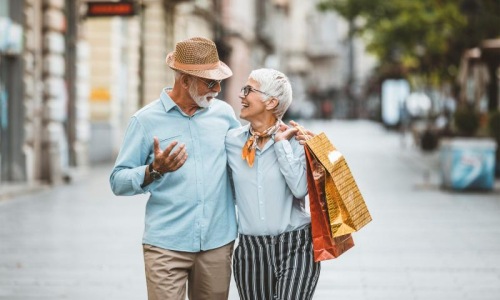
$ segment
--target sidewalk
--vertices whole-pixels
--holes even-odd
[[[500,294],[500,187],[489,193],[458,193],[439,189],[436,154],[423,155],[415,148],[401,148],[399,134],[384,130],[379,124],[363,121],[350,122],[344,121],[322,122],[302,122],[308,128],[316,132],[324,131],[346,158],[372,214],[373,221],[354,236],[356,246],[338,259],[322,263],[322,271],[314,299],[322,300],[331,299],[368,300],[377,299],[496,300]],[[72,183],[0,201],[0,300],[61,299],[81,300],[96,299],[146,299],[141,243],[146,195],[130,197],[115,197],[109,189],[108,176],[111,165],[90,169],[88,176]],[[231,287],[230,299],[238,299],[234,281]]]
[[[49,188],[49,186],[35,183],[30,184],[22,182],[23,183],[13,183],[9,182],[9,183],[0,184],[0,201],[28,194],[32,194],[43,190]]]
[[[93,299],[145,299],[146,295],[142,256],[141,240],[143,225],[143,217],[146,198],[145,195],[134,197],[116,197],[111,193],[107,179],[111,165],[90,169],[88,178],[82,178],[69,185],[61,185],[35,193],[0,201],[0,282],[0,300],[14,300],[45,299],[49,300],[68,299],[84,300]]]
[[[498,299],[500,292],[500,189],[490,193],[458,193],[440,189],[437,153],[424,155],[416,148],[401,148],[399,134],[384,130],[381,126],[367,122],[346,123],[334,122],[330,124],[315,123],[310,126],[313,131],[327,130],[332,142],[344,153],[372,214],[373,222],[354,235],[356,247],[338,260],[324,263],[323,269],[315,299],[475,299]]]

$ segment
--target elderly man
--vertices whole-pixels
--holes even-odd
[[[116,195],[133,195],[150,192],[150,196],[146,206],[145,225],[143,245],[148,293],[148,299],[185,299],[187,281],[189,299],[227,299],[231,274],[230,265],[234,241],[237,233],[234,206],[226,166],[225,136],[228,130],[240,126],[232,108],[226,103],[215,98],[221,90],[220,82],[233,74],[230,68],[219,60],[215,44],[208,39],[196,37],[177,43],[174,51],[168,54],[166,59],[167,65],[176,72],[174,86],[161,91],[160,97],[134,114],[131,119],[120,151],[110,177],[111,188]]]

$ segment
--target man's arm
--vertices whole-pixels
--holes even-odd
[[[145,192],[141,186],[144,180],[145,168],[148,168],[145,164],[151,152],[151,143],[149,142],[144,129],[136,117],[132,117],[127,128],[120,150],[113,169],[110,176],[110,183],[112,191],[116,195],[133,195],[143,193]]]

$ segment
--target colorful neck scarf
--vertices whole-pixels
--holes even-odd
[[[274,125],[268,128],[263,132],[261,133],[254,131],[250,125],[250,136],[244,145],[242,151],[242,159],[247,161],[248,167],[253,167],[254,162],[255,158],[255,154],[258,143],[260,139],[268,137],[273,135],[279,130],[280,126],[280,121],[278,120]]]

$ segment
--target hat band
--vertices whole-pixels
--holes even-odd
[[[214,63],[210,64],[186,64],[175,61],[174,60],[173,65],[174,67],[178,69],[189,71],[206,70],[210,70],[217,69],[219,66],[219,62]]]

